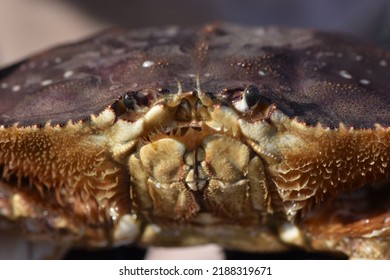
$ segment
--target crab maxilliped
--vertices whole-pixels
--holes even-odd
[[[176,246],[217,243],[227,248],[256,251],[278,251],[297,246],[310,250],[341,252],[353,258],[390,258],[390,163],[390,52],[346,36],[300,29],[248,27],[217,23],[197,29],[182,29],[174,27],[133,30],[111,30],[85,41],[52,49],[2,70],[0,78],[0,232],[38,240],[48,240],[58,245],[97,247],[125,244]]]

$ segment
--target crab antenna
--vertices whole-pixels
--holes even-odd
[[[212,105],[212,101],[206,94],[206,93],[201,90],[200,83],[200,79],[199,75],[196,75],[196,89],[198,97],[202,103],[202,104],[206,106],[210,106]]]
[[[180,81],[178,80],[177,79],[178,89],[177,95],[181,95],[182,93],[182,85]]]
[[[170,101],[169,99],[168,105],[171,106],[177,106],[180,102],[182,98],[183,94],[181,81],[177,80],[178,90],[177,95],[176,93]]]

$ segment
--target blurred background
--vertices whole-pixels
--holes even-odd
[[[172,25],[191,26],[213,21],[226,21],[254,25],[282,25],[351,33],[355,35],[378,43],[386,47],[390,47],[390,0],[384,0],[197,0],[188,1],[184,0],[106,0],[0,0],[0,67],[5,66],[52,46],[81,39],[110,26],[140,27],[145,26]],[[163,258],[173,259],[178,258],[208,259],[219,258],[239,258],[243,259],[278,258],[286,259],[295,258],[330,258],[326,255],[312,255],[301,252],[281,255],[258,255],[227,252],[216,246],[211,245],[205,248],[188,248],[181,252],[165,249],[141,250],[133,248],[121,248],[117,250],[92,253],[78,250],[70,252],[66,257],[71,259],[88,258],[142,258],[146,257],[154,259]],[[26,255],[20,255],[15,258],[26,258]]]
[[[211,21],[226,21],[257,25],[281,25],[313,28],[325,30],[348,32],[367,39],[379,42],[384,45],[390,45],[390,0],[194,0],[190,1],[184,0],[85,0],[0,0],[0,67],[9,64],[38,51],[54,45],[80,39],[109,26],[117,25],[131,27],[151,26],[172,24],[186,26],[197,25]]]

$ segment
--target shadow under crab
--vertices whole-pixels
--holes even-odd
[[[63,46],[38,55],[0,72],[0,230],[8,232],[22,232],[25,237],[47,240],[66,246],[99,247],[135,243],[142,245],[186,246],[207,243],[218,243],[228,248],[267,252],[285,250],[291,246],[314,250],[341,252],[353,258],[388,258],[388,229],[390,225],[388,206],[390,199],[388,188],[390,142],[389,52],[346,36],[306,30],[270,27],[264,28],[220,24],[205,26],[199,29],[153,28],[130,31],[115,29],[79,43]]]

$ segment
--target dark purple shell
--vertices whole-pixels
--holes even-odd
[[[334,128],[340,123],[357,128],[371,128],[376,123],[386,127],[390,125],[390,52],[345,36],[308,30],[268,27],[264,28],[222,24],[205,26],[199,29],[182,29],[174,27],[127,30],[111,30],[79,43],[62,46],[35,56],[1,71],[0,76],[0,125],[8,126],[17,123],[21,125],[42,125],[49,121],[53,124],[64,124],[70,119],[75,121],[88,119],[91,114],[97,114],[129,90],[139,90],[147,88],[161,88],[174,94],[177,90],[177,80],[182,83],[184,91],[194,90],[196,86],[196,77],[199,76],[202,90],[219,97],[224,89],[245,87],[253,84],[282,111],[290,117],[297,117],[302,121],[311,125],[319,123]]]

